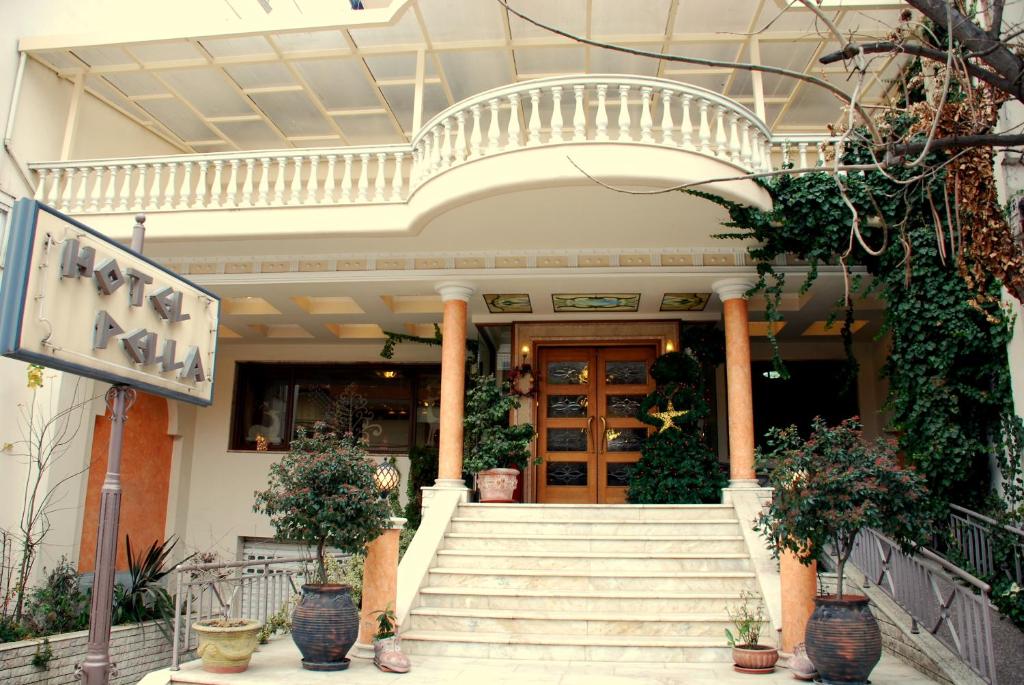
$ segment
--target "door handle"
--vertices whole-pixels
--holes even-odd
[[[604,416],[599,417],[601,423],[602,429],[602,451],[607,451],[607,424],[606,420]]]
[[[596,446],[596,442],[593,441],[592,428],[593,416],[588,416],[587,423],[587,432],[588,440]]]

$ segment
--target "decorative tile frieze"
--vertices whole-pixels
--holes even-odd
[[[528,261],[526,257],[521,257],[503,256],[495,258],[495,268],[526,268],[528,265]]]
[[[224,264],[224,274],[246,274],[254,272],[254,264],[251,262],[229,262]]]
[[[262,262],[260,266],[260,271],[263,273],[282,273],[291,271],[291,262],[287,261],[268,261],[266,262]]]
[[[486,268],[486,260],[481,257],[455,257],[455,269],[482,269]]]
[[[569,266],[569,258],[566,256],[542,256],[537,258],[536,264],[538,268],[563,268]]]
[[[694,266],[694,259],[692,254],[662,254],[660,260],[660,266]]]

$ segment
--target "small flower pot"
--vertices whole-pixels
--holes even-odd
[[[258,634],[263,625],[259,621],[243,619],[209,619],[194,623],[192,627],[198,635],[197,655],[201,657],[203,670],[213,673],[240,673],[248,668],[252,654],[258,645]]]
[[[373,641],[374,653],[374,663],[381,671],[397,673],[407,673],[410,669],[410,663],[408,657],[401,652],[400,645],[400,638],[396,636],[388,638],[378,639]]]
[[[515,491],[519,473],[516,469],[497,468],[479,472],[476,480],[480,495],[480,502],[487,503],[514,503],[513,495]]]
[[[732,656],[734,663],[734,670],[741,673],[756,674],[766,674],[774,672],[776,663],[779,657],[777,648],[764,645],[737,645],[732,648]]]

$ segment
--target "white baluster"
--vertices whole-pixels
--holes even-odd
[[[105,176],[106,180],[102,194],[102,200],[100,210],[104,212],[110,212],[113,210],[116,191],[116,185],[118,172],[118,168],[115,164],[105,167]]]
[[[692,95],[685,93],[681,95],[682,109],[682,120],[680,125],[681,141],[684,149],[690,150],[694,149],[692,133],[693,131],[690,108],[690,104],[692,100]]]
[[[763,171],[762,164],[762,159],[760,145],[760,136],[756,129],[755,129],[749,143],[750,149],[749,168],[756,172]],[[749,130],[749,126],[745,128],[745,136],[744,140],[747,141],[746,135]]]
[[[750,133],[750,123],[745,120],[742,123],[742,130],[740,156],[742,164],[747,168],[752,168],[752,156]]]
[[[826,162],[824,151],[824,142],[820,141],[816,144],[817,152],[817,159],[816,166],[825,166]]]
[[[351,153],[343,155],[344,167],[342,185],[341,202],[346,203],[351,202],[352,194],[352,187],[353,181],[352,172],[354,157]]]
[[[782,162],[783,166],[789,165],[791,160],[790,159],[790,141],[785,139],[780,142]]]
[[[289,188],[288,205],[296,205],[301,204],[302,180],[301,176],[303,161],[303,156],[297,156],[293,158],[293,172]]]
[[[367,152],[360,155],[360,174],[358,182],[358,187],[357,202],[368,202],[369,172],[369,160],[370,156]]]
[[[390,200],[394,202],[401,201],[403,193],[403,170],[404,152],[395,152],[395,164],[392,179]]]
[[[537,146],[540,142],[541,125],[539,109],[540,97],[540,89],[530,89],[529,92],[531,104],[531,111],[528,126],[528,133],[527,146]]]
[[[586,111],[584,101],[585,85],[574,85],[574,108],[573,125],[574,129],[573,136],[573,141],[577,142],[586,140]]]
[[[563,119],[561,105],[561,97],[562,89],[559,85],[551,88],[552,95],[553,107],[550,125],[550,133],[549,142],[557,143],[563,141]]]
[[[670,90],[664,89],[662,92],[662,117],[661,124],[662,136],[661,143],[675,146],[674,127],[671,111],[671,104],[672,94]]]
[[[245,178],[242,191],[241,202],[243,206],[253,206],[253,196],[255,181],[254,177],[255,173],[255,165],[256,159],[252,157],[245,158],[246,169],[245,170]]]
[[[728,159],[728,137],[726,131],[726,127],[725,108],[720,105],[715,107],[716,115],[715,114],[716,125],[715,140],[716,156],[722,159]]]
[[[132,169],[131,165],[121,165],[121,183],[118,198],[117,211],[123,212],[128,210],[131,196],[131,185]]]
[[[739,164],[741,146],[738,131],[738,115],[731,111],[728,116],[730,127],[729,150],[729,158],[732,163]]]
[[[153,163],[154,175],[152,187],[149,197],[152,198],[152,206],[157,209],[161,206],[163,199],[162,172],[163,163]],[[150,207],[149,202],[146,207]]]
[[[321,203],[333,203],[335,200],[336,186],[336,170],[337,154],[329,154],[326,156],[327,162],[327,171]]]
[[[607,111],[606,98],[608,85],[600,83],[597,87],[598,102],[595,122],[596,126],[595,140],[600,141],[606,141],[609,139],[607,129],[609,120]]]
[[[519,93],[513,93],[508,96],[510,107],[510,114],[507,132],[508,137],[507,146],[508,149],[514,149],[521,146],[521,129],[519,116],[520,112],[519,107]]]
[[[803,169],[808,168],[807,149],[808,145],[804,142],[798,144],[799,158],[799,167]]]
[[[168,164],[168,181],[166,190],[164,196],[164,201],[161,207],[164,210],[170,210],[174,208],[174,203],[177,192],[177,176],[178,162],[172,162]]]
[[[78,191],[75,195],[75,204],[72,208],[72,212],[82,212],[85,208],[85,202],[88,195],[88,190],[86,186],[89,184],[89,167],[79,167],[76,171],[80,177],[78,181]]]
[[[93,167],[94,175],[93,185],[88,204],[88,211],[94,212],[99,210],[102,198],[104,167],[100,166]]]
[[[440,168],[450,168],[452,161],[452,152],[453,152],[451,131],[452,127],[452,119],[449,117],[443,121],[443,137],[441,147],[441,151]]]
[[[316,204],[318,200],[319,184],[318,179],[319,155],[312,155],[310,158],[310,170],[307,180],[305,200],[305,204]]]
[[[373,198],[375,202],[380,202],[384,201],[384,193],[386,188],[385,173],[385,165],[387,157],[386,153],[377,153],[376,176],[374,186],[374,194]]]
[[[193,161],[187,161],[183,163],[184,172],[181,191],[179,195],[179,199],[178,204],[179,208],[188,208],[192,206],[194,197],[192,187],[192,173]]]
[[[134,211],[142,211],[146,209],[148,205],[148,199],[146,185],[146,171],[147,169],[145,164],[136,164],[137,175],[136,180],[136,186],[133,199],[133,203]]]
[[[640,121],[641,131],[640,141],[646,143],[654,143],[652,131],[653,127],[653,118],[651,110],[651,102],[652,88],[644,86],[641,90],[642,98],[641,117]]]
[[[761,139],[759,146],[762,160],[762,170],[769,171],[774,168],[772,155],[771,144],[768,139]]]
[[[38,183],[37,181],[36,191],[34,195],[34,199],[40,202],[45,202],[46,184],[49,176],[50,170],[44,168],[44,169],[37,169],[37,175]]]
[[[699,130],[700,150],[701,154],[710,155],[711,153],[710,143],[711,139],[711,132],[708,115],[708,110],[709,104],[707,100],[702,99],[699,101],[700,119]]]
[[[482,122],[481,124],[482,109],[480,104],[476,104],[471,107],[473,122],[473,126],[470,138],[470,159],[475,159],[481,156],[482,152]]]
[[[220,159],[213,160],[214,171],[210,189],[210,198],[207,206],[211,208],[219,208],[223,207],[221,198],[222,194],[222,177],[224,161]]]
[[[198,170],[198,175],[193,198],[193,207],[204,208],[207,206],[208,199],[207,176],[209,161],[202,160],[197,162]]]
[[[55,208],[58,207],[61,188],[61,182],[65,174],[64,169],[58,168],[53,170],[51,177],[51,184],[47,198],[47,204]]]
[[[490,99],[488,103],[490,115],[488,134],[487,154],[489,154],[500,151],[499,99]]]
[[[443,133],[443,126],[439,125],[434,128],[431,137],[431,151],[432,149],[431,169],[432,175],[438,171],[441,167],[442,161],[442,151],[441,149]]]
[[[619,85],[619,95],[618,138],[619,141],[625,141],[630,140],[630,130],[631,120],[628,105],[628,101],[630,86],[626,85]]]
[[[238,199],[238,171],[240,166],[241,160],[237,159],[233,159],[229,161],[230,167],[230,171],[227,189],[225,195],[225,206],[233,208],[238,206],[237,197]]]
[[[68,168],[65,175],[66,179],[63,195],[61,199],[59,208],[63,211],[68,212],[72,211],[73,193],[75,187],[76,177],[79,171],[79,168]]]
[[[422,172],[422,164],[424,144],[423,144],[422,140],[415,148],[412,155],[410,182],[410,188],[418,187],[419,182]]]
[[[276,157],[276,174],[274,183],[273,206],[280,206],[284,204],[285,182],[286,169],[287,159],[283,157]]]
[[[466,155],[465,111],[459,111],[456,116],[457,126],[457,131],[455,139],[455,147],[454,151],[456,163],[461,163],[465,161]]]
[[[260,169],[260,174],[258,182],[254,180],[256,187],[256,199],[255,204],[261,206],[266,206],[269,201],[269,175],[270,157],[259,157]],[[251,176],[255,171],[250,171]]]

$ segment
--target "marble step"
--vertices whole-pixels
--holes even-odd
[[[428,587],[421,590],[420,601],[422,607],[440,608],[588,612],[617,612],[712,613],[721,611],[723,607],[739,604],[743,601],[740,592],[700,592],[678,593],[660,592],[655,595],[648,591],[632,592],[621,590],[591,591],[585,590],[504,589],[500,588],[481,589],[468,587]]]
[[[738,519],[728,517],[685,522],[671,521],[600,522],[587,519],[575,519],[536,521],[527,522],[514,519],[478,519],[455,516],[451,519],[450,532],[484,536],[492,534],[505,535],[517,534],[521,535],[614,536],[637,539],[641,539],[653,536],[678,535],[739,535],[741,532]]]
[[[575,571],[682,571],[699,572],[742,571],[751,569],[748,553],[654,553],[526,551],[458,550],[442,549],[437,552],[437,565],[442,568],[472,568]]]
[[[527,551],[632,552],[655,553],[694,552],[717,553],[743,553],[747,548],[742,535],[660,535],[637,538],[609,535],[579,536],[552,535],[494,534],[485,537],[467,533],[449,533],[445,539],[445,548],[451,550],[478,550],[511,549]]]
[[[476,658],[608,662],[683,663],[727,663],[731,661],[731,653],[722,636],[704,637],[695,636],[651,637],[568,635],[539,634],[535,635],[454,631],[431,631],[411,630],[403,634],[402,650],[411,655],[426,655]]]
[[[674,592],[738,592],[744,589],[757,590],[756,575],[751,571],[688,572],[670,571],[576,571],[485,568],[445,568],[435,567],[430,569],[426,587],[498,588],[579,591]]]
[[[501,633],[533,635],[541,634],[603,636],[637,636],[660,637],[690,636],[721,637],[731,622],[724,610],[705,614],[675,614],[661,613],[649,614],[617,612],[605,613],[585,612],[476,609],[459,609],[420,607],[411,611],[409,629],[419,631],[467,632]]]
[[[580,505],[518,504],[462,504],[459,508],[456,516],[485,520],[495,518],[524,521],[548,521],[574,519],[584,519],[594,521],[669,521],[685,522],[697,520],[731,518],[735,515],[733,505],[710,504],[706,505]]]

